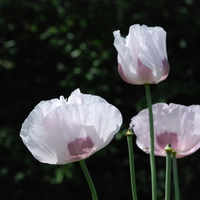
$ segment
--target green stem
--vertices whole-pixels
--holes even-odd
[[[172,152],[173,169],[174,184],[175,196],[175,200],[180,200],[179,188],[178,175],[177,165],[176,152]]]
[[[165,147],[166,155],[166,175],[165,190],[165,200],[170,200],[170,192],[171,186],[170,188],[171,184],[171,154],[173,149],[172,148],[170,144],[169,144]]]
[[[150,132],[150,160],[151,172],[152,188],[152,198],[153,200],[157,200],[157,190],[156,173],[155,159],[154,150],[154,132],[153,117],[152,106],[151,97],[150,88],[149,84],[144,84],[145,88],[147,102],[149,113]]]
[[[127,136],[128,149],[129,157],[130,172],[131,184],[132,196],[133,200],[137,200],[136,184],[135,175],[134,159],[133,145],[132,140],[133,133],[129,128],[126,134]]]
[[[88,170],[84,160],[80,160],[79,162],[83,171],[84,174],[88,183],[92,196],[93,200],[98,200],[98,198],[95,187],[94,186],[93,182]]]

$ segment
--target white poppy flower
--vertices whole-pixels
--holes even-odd
[[[119,73],[123,80],[131,84],[143,84],[148,83],[152,84],[161,82],[161,81],[165,80],[168,75],[169,71],[169,65],[166,50],[166,32],[160,27],[148,27],[144,25],[141,26],[137,24],[130,26],[129,33],[126,38],[121,37],[119,29],[113,33],[115,38],[114,45],[118,52],[118,69]]]
[[[171,144],[173,149],[176,153],[176,157],[179,158],[192,154],[200,148],[200,106],[198,105],[185,106],[177,104],[172,104],[158,103],[153,105],[152,109],[153,109],[154,126],[155,144],[154,148],[155,155],[162,156],[166,156],[165,148],[167,144]],[[130,126],[134,126],[133,127],[134,132],[137,137],[136,142],[139,148],[148,153],[150,152],[150,143],[149,124],[149,120],[148,109],[144,109],[137,115],[131,119]]]
[[[42,101],[34,108],[22,125],[20,135],[24,143],[36,159],[43,163],[56,164],[65,164],[85,159],[104,147],[112,140],[114,136],[119,130],[122,123],[122,118],[121,114],[117,108],[107,102],[101,97],[92,95],[82,94],[79,89],[76,89],[67,100],[62,96],[58,99],[54,99],[47,101]]]

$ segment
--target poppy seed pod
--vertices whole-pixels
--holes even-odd
[[[65,164],[85,159],[104,147],[112,140],[114,136],[119,130],[122,123],[122,117],[120,111],[101,97],[93,95],[82,94],[79,89],[76,89],[67,100],[62,96],[58,99],[54,99],[47,101],[42,101],[34,108],[22,125],[20,135],[24,143],[36,159],[43,163],[56,164]]]

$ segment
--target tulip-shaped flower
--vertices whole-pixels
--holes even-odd
[[[144,25],[141,26],[137,24],[130,27],[129,32],[126,38],[121,37],[119,29],[113,33],[115,38],[114,45],[118,52],[118,69],[119,73],[123,80],[131,84],[138,84],[138,85],[147,83],[151,84],[158,83],[166,79],[168,75],[169,71],[169,65],[166,50],[166,32],[160,27],[148,27]]]
[[[98,96],[83,94],[77,88],[70,96],[67,101],[62,95],[59,99],[53,99],[49,101],[42,101],[36,106],[23,123],[20,135],[24,143],[36,159],[43,163],[56,164],[65,164],[85,159],[104,147],[112,140],[114,136],[119,130],[122,123],[122,118],[121,114],[117,108],[110,104],[102,98]]]
[[[186,106],[175,104],[158,103],[153,105],[154,125],[155,144],[154,148],[155,155],[160,156],[166,156],[166,153],[164,149],[167,145],[167,144],[171,144],[172,148],[176,153],[176,157],[179,158],[186,156],[193,153],[200,148],[200,106],[198,105]],[[148,109],[144,109],[137,115],[131,119],[130,127],[131,125],[137,138],[136,142],[139,148],[145,152],[149,154],[150,150],[149,121]]]

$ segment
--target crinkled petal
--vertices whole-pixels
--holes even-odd
[[[80,90],[81,89],[76,89],[76,90],[72,92],[68,99],[68,101],[71,105],[71,103],[80,104],[91,104],[101,102],[106,102],[106,100],[100,97],[95,95],[85,94],[81,93]]]
[[[113,33],[115,38],[114,45],[116,48],[118,52],[118,58],[117,56],[118,64],[118,71],[123,80],[131,84],[143,84],[143,82],[140,83],[140,81],[138,75],[136,71],[137,67],[137,59],[135,59],[135,54],[133,54],[133,52],[134,50],[129,49],[126,42],[125,38],[121,37],[120,32],[118,31],[116,31]],[[129,35],[126,37],[129,38]],[[136,48],[135,51],[137,51]]]
[[[155,27],[153,31],[152,28],[149,28],[149,30],[146,35],[146,40],[149,41],[145,44],[147,45],[142,46],[141,49],[139,56],[140,59],[143,64],[151,69],[153,73],[155,78],[155,82],[157,83],[164,79],[162,79],[163,74],[164,75],[168,75],[169,71],[169,65],[167,60],[166,47],[166,33],[163,29],[159,27]]]

